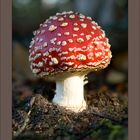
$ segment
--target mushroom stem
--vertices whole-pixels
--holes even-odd
[[[69,110],[76,112],[80,112],[85,109],[86,109],[86,103],[84,99],[84,89],[83,87],[84,83],[83,78],[84,80],[84,76],[70,76],[70,77],[63,79],[65,80],[60,80],[56,81],[56,92],[55,96],[53,100],[54,103],[64,107],[67,109],[71,109]]]

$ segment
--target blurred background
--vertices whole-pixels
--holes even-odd
[[[92,91],[96,89],[110,90],[114,93],[121,94],[127,96],[127,87],[128,79],[127,75],[128,71],[128,0],[13,0],[13,43],[13,55],[12,59],[13,63],[13,89],[15,88],[17,91],[17,86],[22,86],[20,93],[32,94],[32,90],[37,86],[35,85],[43,84],[43,80],[35,77],[31,72],[28,60],[29,53],[28,51],[30,42],[33,36],[33,31],[37,29],[41,23],[45,21],[48,17],[56,14],[56,12],[69,11],[71,10],[80,12],[85,15],[90,16],[105,30],[106,34],[110,41],[112,53],[113,57],[112,56],[111,64],[105,69],[99,72],[94,72],[89,74],[88,77],[89,83],[85,85],[85,89]],[[51,82],[51,86],[55,88],[55,84]]]
[[[92,94],[95,92],[104,91],[108,91],[113,94],[119,96],[127,101],[128,87],[127,89],[128,83],[128,0],[13,0],[12,27],[13,40],[12,51],[12,65],[13,95],[13,106],[19,105],[21,101],[23,101],[35,93],[40,93],[46,96],[51,100],[55,93],[55,83],[51,82],[44,81],[43,79],[36,78],[33,74],[30,69],[30,65],[28,60],[29,52],[29,45],[33,36],[33,31],[37,29],[41,23],[45,21],[48,17],[56,14],[56,12],[69,11],[77,11],[87,16],[91,16],[105,31],[106,35],[109,39],[111,46],[112,56],[111,64],[105,69],[101,71],[88,74],[88,82],[85,86],[85,90],[87,94]],[[111,126],[111,131],[113,132],[108,132],[107,140],[120,140],[120,139],[114,139],[114,134],[120,133],[122,132],[121,136],[121,140],[125,139],[127,139],[127,130],[122,127]]]

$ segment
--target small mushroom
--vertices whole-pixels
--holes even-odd
[[[87,106],[84,97],[84,91],[83,87],[84,83],[84,76],[90,72],[106,68],[110,62],[112,56],[110,49],[110,45],[106,37],[104,32],[98,24],[90,18],[87,17],[79,13],[71,12],[65,12],[54,15],[56,16],[50,18],[44,22],[38,31],[44,31],[44,34],[39,33],[34,36],[31,43],[29,52],[30,52],[29,60],[31,64],[31,68],[32,72],[36,75],[44,78],[50,80],[56,81],[56,93],[53,100],[53,103],[62,106],[75,112],[80,112],[84,110]]]

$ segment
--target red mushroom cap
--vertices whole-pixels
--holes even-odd
[[[81,14],[70,11],[70,12],[57,13],[56,15],[51,17],[41,24],[39,29],[34,32],[34,37],[31,43],[29,52],[30,52],[29,60],[31,64],[31,69],[34,74],[41,76],[46,76],[50,75],[54,76],[58,73],[64,72],[83,71],[88,71],[106,68],[110,62],[111,57],[110,45],[106,37],[104,32],[98,24],[89,17],[87,17]]]

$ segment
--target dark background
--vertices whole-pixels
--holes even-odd
[[[118,92],[120,93],[127,94],[127,88],[128,58],[128,4],[127,0],[22,0],[24,1],[18,0],[13,0],[13,59],[13,81],[18,82],[29,80],[37,80],[32,73],[30,69],[28,60],[29,52],[28,54],[29,46],[30,42],[33,36],[32,32],[37,29],[42,22],[50,16],[55,15],[56,12],[69,11],[71,10],[80,12],[85,15],[90,16],[105,30],[106,34],[109,39],[111,46],[112,53],[113,57],[112,58],[111,63],[106,69],[99,72],[89,74],[88,78],[90,82],[87,86],[89,89],[100,88],[108,88],[114,92]]]

